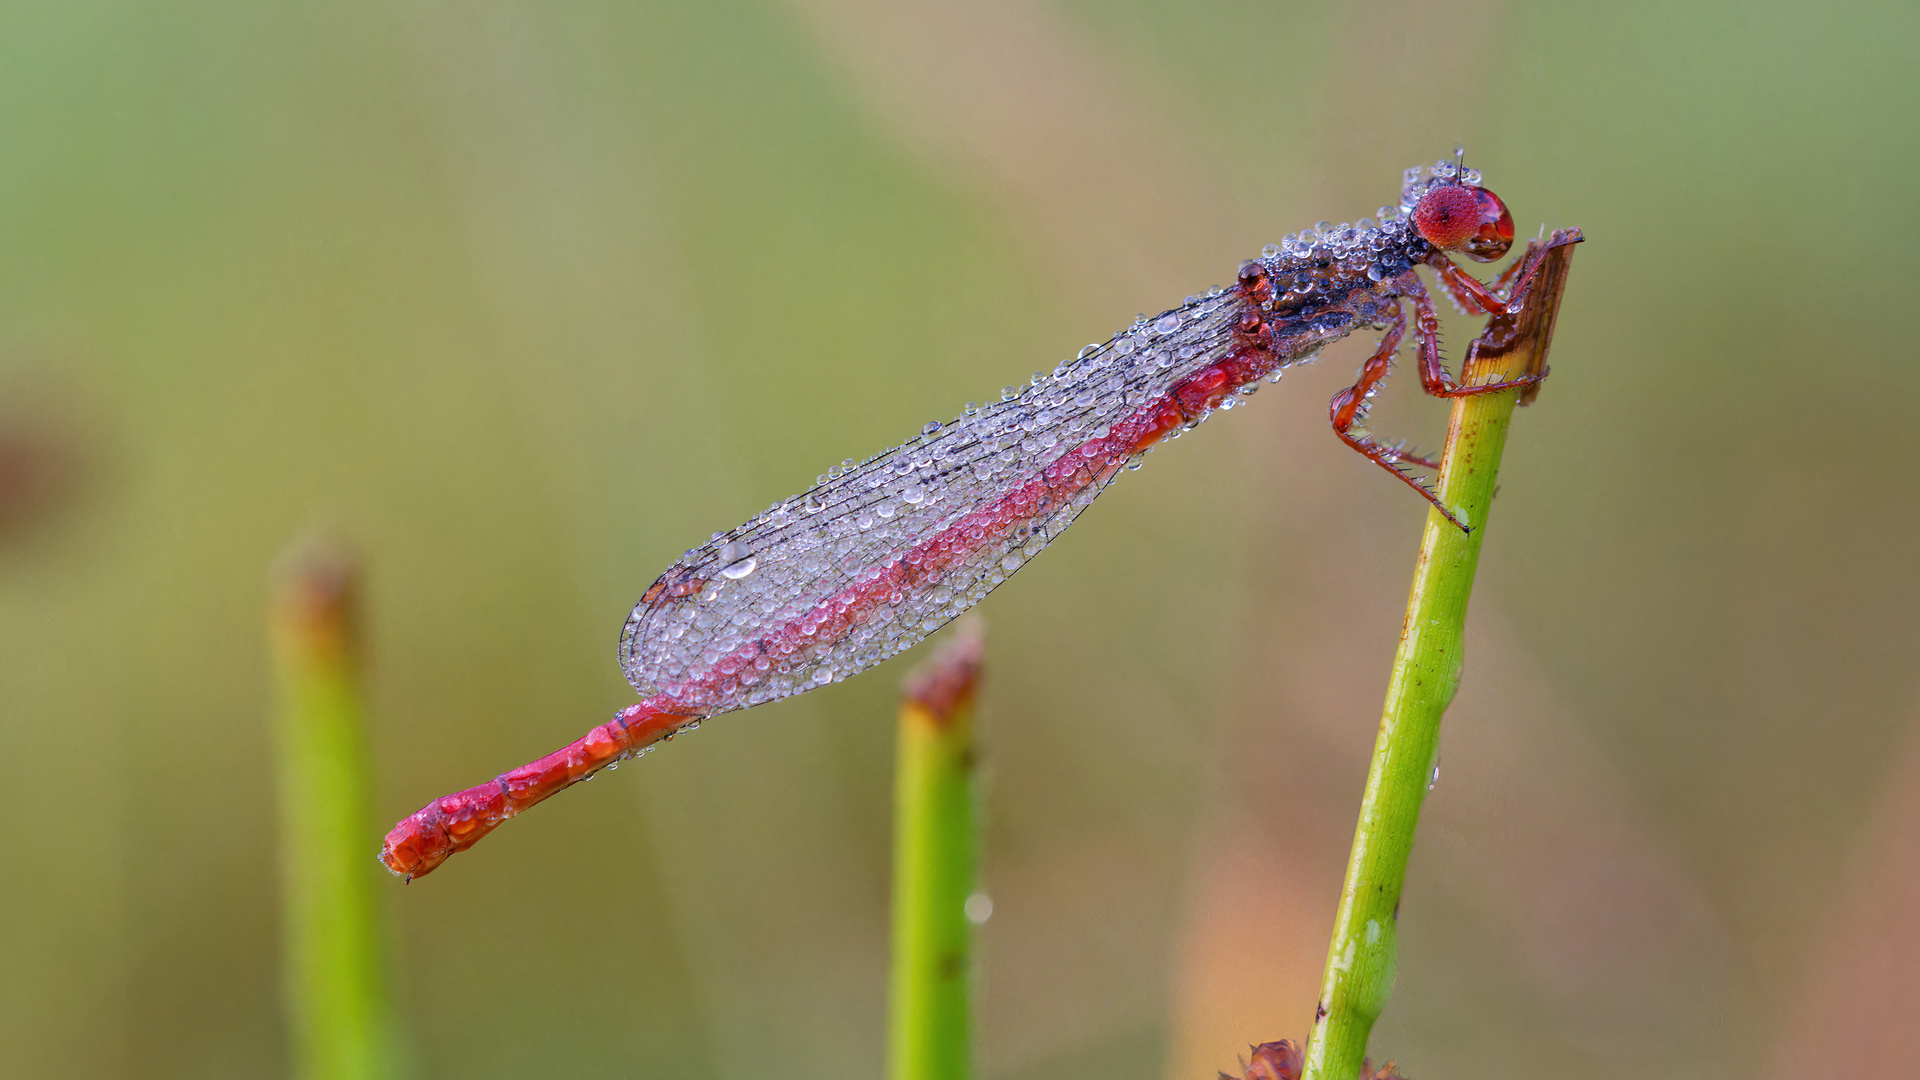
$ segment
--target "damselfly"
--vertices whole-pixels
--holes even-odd
[[[1362,327],[1385,331],[1355,382],[1332,399],[1331,423],[1338,436],[1429,500],[1457,527],[1470,529],[1409,466],[1436,466],[1368,434],[1364,419],[1408,327],[1402,301],[1413,304],[1420,379],[1429,395],[1455,397],[1534,385],[1545,370],[1465,386],[1453,379],[1441,359],[1435,307],[1415,268],[1426,265],[1461,308],[1498,317],[1518,313],[1541,260],[1520,259],[1490,288],[1454,265],[1452,252],[1489,262],[1507,254],[1515,231],[1506,205],[1457,159],[1407,171],[1400,202],[1354,224],[1320,225],[1285,238],[1242,266],[1233,287],[1212,289],[1093,346],[983,408],[971,404],[950,423],[930,423],[914,439],[863,462],[836,465],[813,487],[681,556],[641,597],[620,635],[621,665],[642,699],[566,748],[473,788],[435,800],[397,825],[386,837],[381,861],[407,879],[429,872],[507,819],[574,783],[720,713],[769,702],[842,680],[908,648],[978,602],[1049,544],[1122,470],[1136,466],[1154,445],[1240,403],[1260,385]]]

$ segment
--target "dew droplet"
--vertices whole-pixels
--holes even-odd
[[[729,580],[740,580],[752,574],[757,565],[757,557],[743,544],[734,542],[725,545],[717,552],[722,565],[719,571],[720,576]]]
[[[994,908],[993,900],[984,892],[975,892],[966,897],[963,906],[964,914],[968,921],[975,926],[983,925],[991,918]]]

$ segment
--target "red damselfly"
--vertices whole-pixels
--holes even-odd
[[[1490,288],[1455,266],[1452,252],[1487,262],[1507,254],[1515,231],[1507,207],[1456,159],[1407,171],[1401,202],[1355,224],[1321,225],[1287,237],[1241,267],[1236,281],[1133,325],[983,407],[974,406],[877,457],[833,467],[814,487],[687,552],[643,594],[620,635],[621,665],[642,699],[566,748],[473,788],[435,800],[401,822],[387,835],[381,861],[408,880],[426,873],[512,816],[576,782],[720,713],[769,702],[844,679],[910,647],[979,601],[1049,544],[1124,469],[1134,467],[1155,444],[1194,426],[1358,329],[1385,331],[1354,383],[1333,398],[1330,420],[1338,436],[1429,500],[1459,528],[1470,529],[1410,467],[1436,465],[1371,437],[1363,422],[1408,328],[1403,301],[1412,302],[1421,384],[1429,394],[1447,398],[1534,385],[1544,370],[1466,386],[1454,380],[1441,359],[1434,303],[1415,271],[1425,265],[1462,309],[1502,317],[1518,312],[1541,260],[1520,259]]]

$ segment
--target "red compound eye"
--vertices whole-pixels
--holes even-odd
[[[1483,188],[1451,184],[1432,188],[1421,198],[1412,215],[1413,224],[1423,238],[1441,250],[1459,250],[1478,260],[1487,261],[1499,258],[1509,250],[1515,233],[1512,218],[1504,203],[1497,195]]]
[[[1470,256],[1482,261],[1491,261],[1505,255],[1510,248],[1515,234],[1513,218],[1505,204],[1497,195],[1483,188],[1473,188],[1481,209],[1481,225],[1464,249]]]
[[[1421,236],[1436,247],[1445,250],[1454,250],[1465,244],[1479,228],[1481,212],[1479,201],[1470,189],[1456,184],[1432,188],[1422,197],[1413,212],[1413,223]]]

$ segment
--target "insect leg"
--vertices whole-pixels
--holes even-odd
[[[1485,383],[1463,384],[1456,382],[1446,368],[1440,354],[1438,320],[1430,296],[1414,281],[1406,291],[1413,298],[1416,309],[1415,331],[1420,355],[1420,371],[1423,388],[1430,395],[1443,398],[1462,397],[1533,385],[1545,379],[1545,371]],[[1532,276],[1523,274],[1523,279]]]
[[[1534,264],[1536,260],[1530,247],[1528,253],[1505,268],[1490,286],[1491,291],[1500,297],[1514,298],[1512,287],[1517,276],[1527,267]]]
[[[1439,276],[1441,286],[1453,300],[1470,313],[1476,311],[1491,315],[1516,315],[1548,249],[1531,243],[1526,255],[1503,271],[1492,287],[1484,285],[1461,268],[1443,253],[1436,253],[1428,260]]]
[[[1406,323],[1404,312],[1396,301],[1388,329],[1375,351],[1362,366],[1359,376],[1352,386],[1335,395],[1330,404],[1330,422],[1335,433],[1352,448],[1388,471],[1431,503],[1451,522],[1464,530],[1468,529],[1439,500],[1431,484],[1405,469],[1407,462],[1437,469],[1437,463],[1402,452],[1398,448],[1381,443],[1366,431],[1364,424],[1372,399],[1390,372],[1393,356],[1405,335]]]
[[[1479,283],[1449,259],[1434,263],[1440,288],[1460,310],[1468,314],[1499,314],[1506,311],[1509,299],[1517,298],[1511,288],[1516,278],[1533,261],[1529,256],[1514,260],[1491,284],[1484,287],[1483,294],[1488,296],[1485,301],[1463,282]]]

